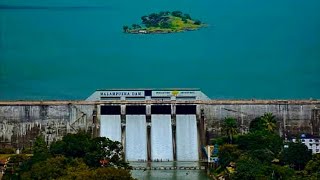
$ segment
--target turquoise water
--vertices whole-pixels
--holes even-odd
[[[220,1],[214,0],[181,1],[165,0],[139,0],[135,1],[103,0],[30,0],[26,2],[22,0],[0,0],[0,5],[10,5],[0,10],[0,99],[84,99],[98,88],[136,88],[151,87],[155,88],[182,87],[200,87],[210,98],[224,98],[297,99],[320,98],[320,0],[271,0],[267,1],[239,0]],[[131,35],[122,33],[122,25],[139,22],[142,15],[163,10],[180,10],[211,25],[207,28],[194,32],[160,35]]]

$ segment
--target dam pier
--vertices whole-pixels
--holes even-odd
[[[202,157],[201,148],[209,143],[210,138],[217,136],[221,133],[221,122],[227,117],[233,117],[237,119],[240,134],[248,132],[250,121],[269,111],[276,116],[279,134],[284,137],[304,133],[319,135],[320,123],[320,101],[316,100],[212,100],[198,89],[112,89],[108,90],[97,90],[85,100],[81,101],[0,101],[0,147],[26,148],[32,146],[36,136],[43,135],[48,144],[61,138],[68,133],[75,133],[81,130],[91,133],[95,137],[100,136],[121,142],[124,148],[126,161],[199,161]]]

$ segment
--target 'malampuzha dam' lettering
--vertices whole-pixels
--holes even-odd
[[[114,97],[129,96],[140,96],[138,97],[144,96],[144,93],[140,91],[112,91],[114,92],[110,91],[106,91],[108,92],[100,92],[100,96],[110,97],[110,96]]]

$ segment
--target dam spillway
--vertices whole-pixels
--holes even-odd
[[[101,113],[100,120],[100,136],[109,138],[110,140],[117,141],[121,142],[122,137],[121,128],[121,110],[120,106],[101,106],[101,110],[100,115]]]
[[[103,115],[101,116],[100,125],[100,136],[103,137],[108,137],[110,140],[117,141],[121,142],[121,119],[120,115]]]
[[[198,159],[198,142],[196,116],[194,115],[177,115],[176,123],[176,129],[177,127],[176,134],[177,154],[177,161],[197,161]]]
[[[171,115],[151,115],[151,159],[154,161],[161,160],[168,161],[166,160],[173,161],[173,149],[172,130]]]
[[[147,161],[147,138],[146,119],[145,115],[127,115],[126,124],[126,142],[125,146],[126,158],[129,161]]]
[[[196,106],[192,105],[184,106],[180,105],[176,107],[178,113],[183,113],[180,115],[172,116],[172,110],[170,105],[154,105],[147,107],[148,106],[134,105],[124,107],[125,112],[122,126],[126,126],[120,136],[124,137],[123,145],[125,148],[125,159],[129,161],[172,161],[176,160],[181,161],[199,161],[198,146],[198,141],[196,115]],[[120,115],[102,115],[100,119],[101,122],[100,135],[112,139],[115,137],[119,138]],[[116,106],[102,106],[101,109],[104,109],[106,113],[114,111]],[[150,112],[151,111],[147,121],[147,108]],[[176,124],[173,124],[173,116],[176,120]],[[116,112],[121,114],[121,109]],[[173,131],[173,126],[175,127],[176,131]],[[113,130],[112,128],[117,128],[117,130]]]

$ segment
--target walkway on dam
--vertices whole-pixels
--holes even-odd
[[[173,101],[169,100],[161,101],[157,100],[135,101],[82,101],[84,100],[79,101],[73,100],[75,101],[60,100],[54,101],[56,100],[40,101],[0,101],[0,106],[4,106],[25,105],[66,105],[70,104],[75,105],[89,105],[112,104],[195,104],[212,105],[243,104],[249,104],[247,105],[254,104],[297,104],[301,105],[306,104],[320,104],[320,100],[257,100],[251,99],[253,100],[209,100],[179,101]]]

